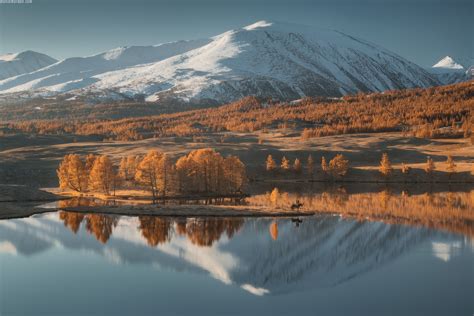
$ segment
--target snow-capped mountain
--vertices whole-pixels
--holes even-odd
[[[31,73],[30,73],[0,81],[0,89],[7,92],[30,91],[50,91],[52,94],[65,92],[89,86],[99,80],[96,76],[108,72],[142,64],[147,64],[157,62],[193,49],[209,42],[209,40],[180,41],[153,46],[139,46],[121,47],[99,54],[87,57],[75,57],[65,59]]]
[[[463,70],[464,68],[461,64],[457,63],[452,57],[448,56],[447,56],[443,58],[434,65],[432,66],[433,68],[444,69],[459,70]]]
[[[436,63],[432,67],[429,71],[443,84],[451,84],[460,82],[468,80],[472,78],[474,72],[470,69],[473,67],[474,63],[473,59],[461,59],[457,58],[455,59],[450,56],[446,56]]]
[[[440,83],[434,76],[415,64],[379,46],[337,31],[317,29],[299,25],[261,21],[254,24],[224,33],[207,40],[171,43],[149,48],[122,48],[86,58],[70,58],[34,72],[0,81],[0,93],[31,96],[67,94],[108,97],[112,96],[144,97],[149,101],[179,100],[187,102],[213,101],[217,103],[229,102],[249,95],[286,100],[296,99],[306,96],[339,96],[360,91],[380,91],[391,89],[434,86]],[[156,50],[149,54],[148,49]]]
[[[51,57],[44,54],[39,53],[32,51],[24,51],[24,52],[13,54],[0,55],[0,80],[32,72],[39,69],[43,68],[57,62],[57,60]]]

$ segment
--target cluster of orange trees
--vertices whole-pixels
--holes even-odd
[[[247,180],[245,165],[235,156],[224,157],[211,149],[199,149],[190,152],[173,163],[167,154],[152,149],[144,156],[128,156],[121,159],[119,166],[114,165],[113,161],[108,156],[102,155],[98,156],[88,155],[83,161],[78,154],[66,155],[60,164],[57,173],[61,189],[68,189],[80,192],[100,192],[108,195],[115,193],[116,189],[125,185],[130,186],[130,184],[142,186],[151,191],[154,202],[160,197],[165,198],[169,195],[190,194],[210,194],[214,195],[237,194],[241,192]]]
[[[387,153],[384,153],[381,159],[379,169],[380,172],[383,176],[388,177],[393,173],[393,168]],[[454,160],[451,155],[448,155],[445,163],[446,165],[446,170],[449,176],[450,177],[457,172],[457,166]],[[436,169],[436,166],[432,158],[428,156],[426,163],[423,169],[424,169],[425,173],[431,176]],[[410,174],[411,168],[403,163],[402,162],[401,172],[404,174]]]
[[[321,160],[321,171],[326,175],[331,175],[336,177],[340,177],[345,176],[349,168],[349,161],[341,154],[337,154],[334,158],[330,160],[328,164],[324,155]],[[293,165],[284,155],[279,166],[271,155],[268,155],[265,163],[267,171],[272,172],[280,171],[283,172],[292,171],[296,173],[301,173],[303,168],[302,164],[299,158],[295,159]],[[311,154],[307,158],[306,166],[306,170],[308,174],[312,177],[315,171],[315,162]]]
[[[470,136],[472,128],[472,110],[474,106],[474,87],[471,81],[454,85],[423,89],[413,89],[347,96],[340,99],[306,99],[296,103],[275,103],[259,100],[254,97],[248,97],[233,103],[218,107],[157,115],[109,120],[101,120],[90,118],[71,122],[71,120],[13,121],[4,126],[9,130],[45,134],[99,135],[105,139],[136,139],[167,136],[194,136],[212,132],[232,131],[237,132],[251,132],[257,130],[279,128],[287,126],[306,127],[301,134],[303,139],[313,137],[341,134],[369,132],[404,131],[420,137],[453,136]]]
[[[341,214],[345,216],[386,222],[396,224],[404,224],[421,225],[474,236],[474,214],[472,210],[474,206],[473,191],[467,192],[446,192],[415,194],[409,194],[407,190],[399,193],[386,189],[379,192],[349,193],[342,187],[328,187],[322,192],[300,193],[286,192],[275,188],[270,192],[248,197],[247,202],[252,206],[261,206],[288,209],[298,200],[301,204],[300,211],[314,211]]]

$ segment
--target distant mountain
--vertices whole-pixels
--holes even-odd
[[[443,84],[451,84],[461,82],[472,79],[474,72],[471,70],[474,64],[474,59],[455,59],[450,56],[446,56],[439,61],[431,67],[430,72]]]
[[[143,98],[148,101],[173,101],[199,103],[203,102],[222,103],[233,101],[249,95],[284,100],[298,99],[305,96],[323,96],[336,97],[361,91],[367,92],[439,85],[440,81],[424,69],[409,61],[379,46],[337,31],[317,29],[299,25],[261,21],[254,24],[224,33],[207,40],[171,43],[157,46],[120,48],[90,57],[70,58],[34,72],[0,81],[0,93],[12,97],[51,96],[69,94],[95,99],[100,98]]]
[[[32,72],[39,69],[43,68],[57,62],[57,60],[51,57],[44,54],[39,53],[32,51],[24,51],[24,52],[13,54],[0,55],[0,80]]]
[[[99,54],[87,57],[79,57],[67,58],[47,67],[38,70],[34,72],[0,81],[0,91],[12,92],[25,91],[36,91],[39,93],[47,91],[51,94],[57,94],[89,86],[100,79],[94,76],[116,70],[143,64],[157,62],[193,49],[209,42],[209,40],[194,40],[192,41],[181,41],[152,46],[139,46],[121,47]]]
[[[448,56],[447,56],[443,58],[438,62],[434,65],[433,64],[432,68],[442,69],[459,70],[463,70],[464,68],[461,64],[457,63],[452,57]]]

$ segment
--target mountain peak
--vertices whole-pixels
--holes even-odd
[[[11,53],[0,56],[0,80],[1,80],[32,72],[55,63],[57,62],[57,60],[47,55],[33,51],[28,50],[18,53]]]
[[[47,55],[37,52],[31,50],[27,50],[19,53],[9,53],[2,55],[0,55],[0,61],[5,62],[9,62],[15,60],[22,60],[34,58],[39,58],[52,60],[56,61],[55,59]]]
[[[455,61],[451,56],[446,56],[443,58],[434,65],[431,67],[436,68],[452,69],[461,70],[465,68],[460,64]]]
[[[243,29],[248,30],[253,30],[255,29],[268,27],[273,25],[274,23],[269,21],[263,20],[259,21],[258,21],[250,25],[243,27]]]

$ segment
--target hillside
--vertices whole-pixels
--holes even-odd
[[[91,117],[74,121],[57,119],[53,120],[16,120],[3,124],[3,133],[23,132],[41,134],[94,135],[107,139],[118,139],[125,140],[167,136],[197,136],[209,133],[226,131],[243,132],[291,127],[304,137],[309,137],[366,132],[403,131],[412,133],[422,137],[444,136],[457,137],[470,134],[472,123],[472,110],[474,106],[474,86],[472,81],[438,88],[400,90],[371,94],[359,94],[337,99],[303,99],[297,102],[287,103],[274,103],[262,102],[252,96],[220,107],[151,116],[113,120],[95,119]]]

